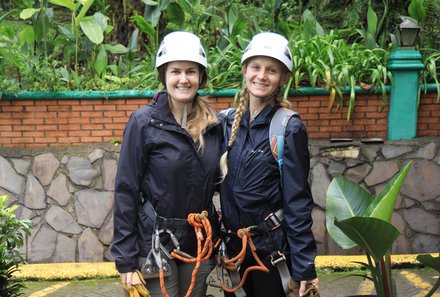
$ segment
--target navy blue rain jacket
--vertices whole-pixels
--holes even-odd
[[[312,279],[316,277],[314,262],[316,254],[316,243],[311,230],[312,224],[311,212],[314,205],[308,180],[310,164],[307,133],[304,125],[300,119],[294,116],[290,119],[286,128],[283,164],[281,177],[278,165],[271,151],[269,140],[269,132],[270,122],[279,105],[268,105],[257,117],[253,122],[249,124],[249,110],[244,114],[241,120],[238,135],[228,155],[228,173],[220,188],[221,200],[222,218],[225,228],[234,232],[240,228],[256,225],[262,222],[267,215],[280,209],[284,208],[284,220],[281,227],[274,231],[253,237],[259,256],[264,257],[274,250],[278,250],[290,256],[293,278],[298,281]],[[236,237],[231,237],[228,246],[228,253],[236,254],[241,249],[241,240]],[[224,148],[229,138],[235,110],[227,116],[227,127]]]
[[[151,240],[153,228],[153,220],[146,215],[141,203],[140,192],[145,199],[150,200],[157,214],[162,217],[186,219],[189,213],[199,213],[203,210],[210,210],[210,219],[214,231],[218,225],[218,217],[212,206],[212,199],[218,179],[218,169],[222,139],[222,132],[221,125],[217,124],[207,128],[204,136],[205,148],[202,154],[189,134],[176,122],[169,108],[167,97],[167,93],[160,93],[156,101],[134,112],[126,125],[115,183],[114,228],[114,238],[111,248],[112,255],[115,259],[116,267],[120,273],[133,271],[138,268],[138,256],[146,257],[151,248]],[[193,227],[186,223],[186,229],[180,242],[181,250],[194,255],[197,250],[197,243]]]

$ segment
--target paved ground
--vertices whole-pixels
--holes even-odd
[[[117,297],[124,295],[119,283],[119,279],[112,278],[110,279],[99,279],[76,281],[26,281],[26,287],[25,296],[34,297]],[[320,282],[320,291],[322,297],[341,297],[354,294],[369,294],[374,292],[371,282],[355,277],[347,277],[348,273],[329,273],[324,270],[319,274]],[[433,269],[420,268],[422,269],[395,269],[393,272],[397,285],[399,297],[424,297],[428,291],[439,277]],[[223,296],[220,290],[216,288],[210,287],[208,293],[218,297]],[[440,292],[436,292],[433,296],[440,297]]]

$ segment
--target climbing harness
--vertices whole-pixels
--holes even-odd
[[[242,241],[242,249],[235,257],[228,259],[226,251],[226,245],[224,239],[220,244],[216,261],[217,279],[210,282],[211,285],[217,286],[228,292],[234,293],[238,297],[242,297],[246,295],[242,287],[249,272],[253,270],[258,270],[268,272],[270,271],[262,262],[257,255],[255,246],[252,237],[264,233],[270,232],[279,228],[284,217],[282,208],[274,212],[269,214],[260,224],[244,228],[238,230],[236,234]],[[286,257],[281,251],[275,250],[270,255],[270,261],[273,266],[276,267],[280,275],[284,291],[287,295],[289,291],[288,284],[291,278],[286,262]],[[238,271],[245,258],[247,245],[249,245],[252,255],[258,265],[251,266],[246,269],[240,278]],[[226,236],[235,236],[231,231],[225,231]],[[228,272],[230,279],[226,279],[224,272],[225,268]],[[227,286],[231,283],[232,287]]]
[[[177,219],[167,219],[157,215],[150,201],[146,200],[143,205],[143,207],[148,217],[153,219],[154,223],[154,231],[152,235],[152,247],[144,263],[141,267],[141,271],[145,279],[159,277],[161,290],[164,297],[169,297],[165,287],[165,277],[171,275],[171,270],[170,266],[165,258],[172,259],[177,259],[186,263],[195,263],[192,275],[191,282],[185,297],[190,296],[195,284],[198,271],[202,262],[208,260],[212,253],[213,248],[212,237],[212,229],[208,217],[208,212],[205,210],[200,213],[189,213],[187,220]],[[183,223],[187,223],[193,226],[197,241],[197,256],[194,257],[180,250],[180,245],[178,239],[172,230],[167,227],[169,222],[176,222],[183,227]],[[160,238],[161,234],[167,234],[170,238],[170,243],[165,246],[161,245]]]

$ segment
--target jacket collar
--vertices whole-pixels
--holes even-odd
[[[152,103],[155,108],[155,109],[152,114],[152,117],[180,127],[180,126],[175,119],[173,115],[169,106],[168,99],[168,93],[163,91],[164,92],[159,92],[155,94],[153,98],[154,102]],[[215,123],[207,127],[205,131],[207,132],[212,128],[220,124],[219,120]]]
[[[271,121],[276,111],[281,107],[279,103],[275,102],[274,104],[268,104],[260,113],[254,120],[252,123],[249,123],[250,115],[249,107],[246,111],[241,120],[241,125],[249,126],[251,125],[270,124]]]

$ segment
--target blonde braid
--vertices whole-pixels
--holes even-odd
[[[228,142],[228,146],[226,152],[221,156],[220,163],[220,168],[222,179],[227,175],[228,171],[227,161],[228,157],[228,153],[231,147],[235,141],[237,137],[241,119],[243,115],[247,108],[248,104],[249,96],[246,86],[240,94],[240,102],[235,114],[234,119],[232,126],[232,130],[230,138]]]

